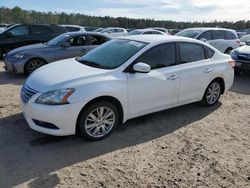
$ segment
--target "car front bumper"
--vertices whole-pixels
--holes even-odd
[[[28,124],[30,128],[36,131],[47,134],[57,136],[62,136],[71,135],[75,134],[76,128],[77,119],[80,112],[84,104],[80,103],[76,103],[63,105],[47,105],[39,104],[35,103],[36,98],[42,94],[43,93],[37,93],[33,96],[32,96],[30,100],[26,103],[22,100],[22,96],[20,99],[24,117]],[[48,128],[47,126],[43,126],[44,124],[47,125],[52,125],[56,127],[57,128]],[[37,123],[38,122],[43,122],[43,124],[42,125]]]
[[[4,57],[5,69],[6,71],[14,73],[20,74],[24,73],[24,67],[26,63],[29,60],[27,59],[11,59],[7,57]]]

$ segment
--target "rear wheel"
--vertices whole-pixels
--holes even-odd
[[[80,115],[80,117],[78,123],[78,130],[81,136],[82,136],[90,140],[100,140],[109,136],[117,125],[119,121],[119,115],[117,107],[113,104],[109,102],[97,102],[92,105],[86,108]]]
[[[222,88],[221,83],[217,80],[215,80],[211,82],[208,86],[205,92],[202,100],[202,104],[206,106],[211,106],[215,105],[218,101],[221,95]]]
[[[32,59],[26,63],[24,70],[25,75],[29,76],[27,75],[29,75],[37,69],[45,65],[46,63],[44,60],[40,59]]]
[[[231,55],[230,54],[233,49],[232,48],[228,48],[227,50],[226,48],[225,54]]]

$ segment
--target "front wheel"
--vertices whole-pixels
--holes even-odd
[[[221,95],[221,89],[222,91],[221,84],[218,80],[217,80],[215,80],[211,82],[208,86],[205,92],[202,100],[202,104],[206,106],[211,106],[215,105],[218,101]]]
[[[37,69],[45,65],[47,63],[41,59],[32,59],[26,63],[24,70],[25,75],[29,76],[27,75],[29,75]]]
[[[119,121],[119,114],[116,106],[113,104],[109,102],[97,102],[92,105],[86,108],[80,115],[80,117],[78,123],[78,130],[81,136],[83,136],[87,139],[97,141],[95,140],[100,140],[109,136],[117,125]]]

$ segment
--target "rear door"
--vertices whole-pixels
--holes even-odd
[[[54,31],[48,26],[44,25],[31,25],[31,31],[32,35],[31,36],[32,42],[33,44],[38,43],[43,43],[48,41],[55,36],[53,35]]]
[[[213,46],[217,49],[223,53],[225,52],[228,47],[228,45],[225,39],[225,34],[223,30],[212,30],[212,41],[211,39],[208,43]]]
[[[127,73],[128,83],[128,101],[129,111],[131,116],[135,116],[140,115],[173,106],[177,103],[178,96],[178,92],[180,81],[180,74],[179,67],[176,63],[176,47],[175,43],[166,43],[154,47],[143,53],[134,63],[142,62],[150,65],[151,69],[150,73]]]
[[[213,50],[200,44],[184,42],[178,43],[180,60],[180,70],[181,80],[179,94],[179,103],[183,104],[184,103],[188,103],[193,101],[200,100],[206,88],[208,83],[210,82],[211,74],[213,74],[213,65],[210,60],[214,53]],[[208,54],[208,50],[210,50]]]

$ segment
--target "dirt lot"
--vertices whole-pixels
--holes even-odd
[[[91,142],[75,136],[65,137],[51,137],[32,131],[22,117],[19,101],[19,90],[25,78],[19,75],[11,75],[3,71],[3,63],[0,61],[0,187],[72,187],[206,187],[230,187],[237,188],[250,187],[250,76],[244,75],[237,77],[231,90],[226,92],[217,106],[210,108],[203,107],[198,104],[192,104],[130,120],[123,127],[119,127],[109,138],[96,142]]]

